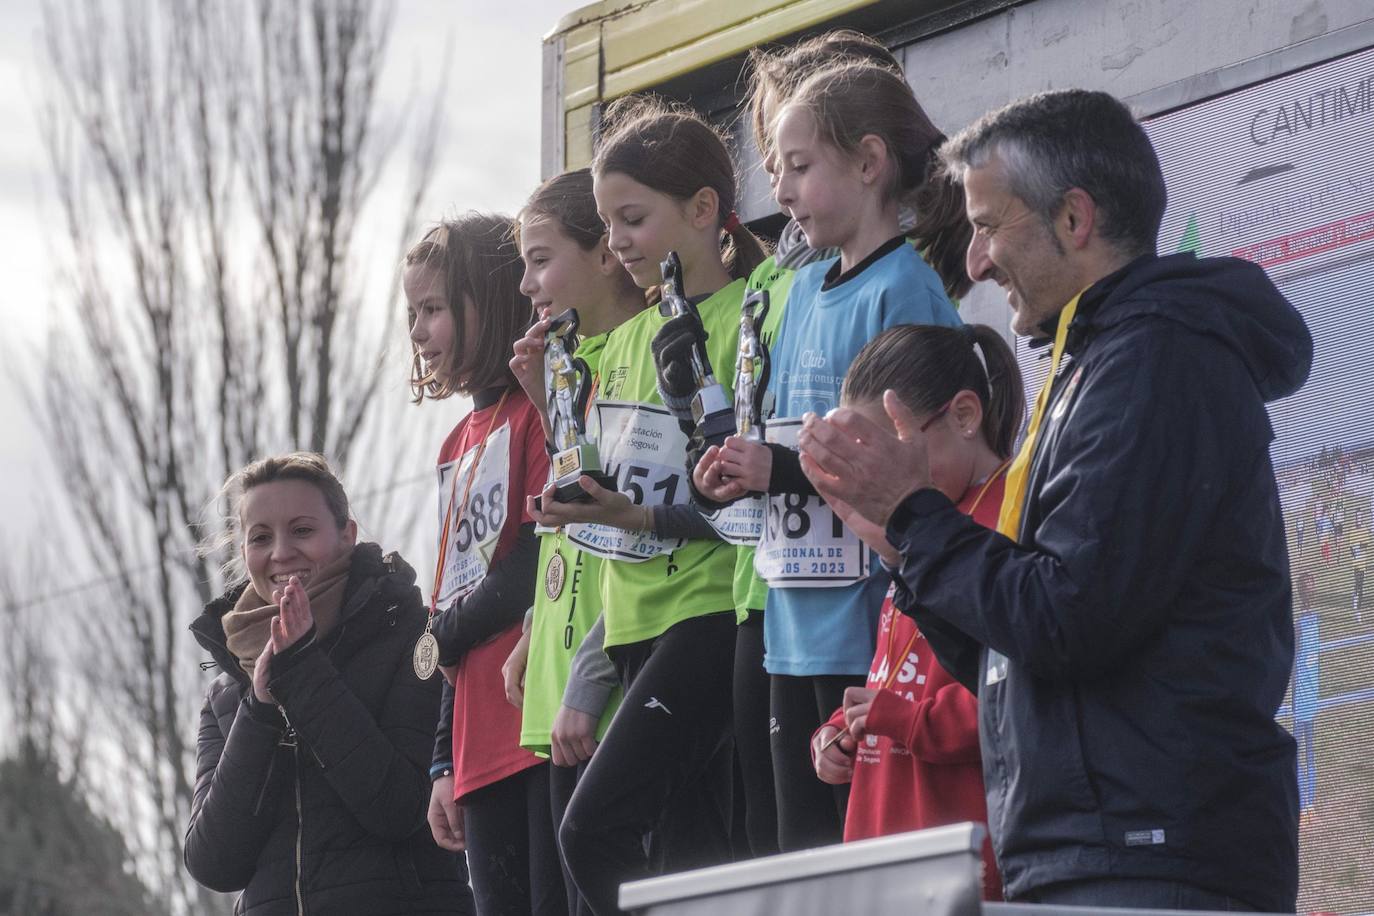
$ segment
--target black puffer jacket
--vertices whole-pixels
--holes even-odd
[[[270,689],[286,715],[253,699],[250,682],[226,648],[221,620],[243,589],[237,589],[210,604],[190,628],[223,672],[209,686],[201,716],[195,791],[183,857],[190,872],[203,885],[222,892],[242,890],[234,912],[256,916],[295,914],[382,916],[386,914],[469,914],[474,910],[462,859],[435,846],[425,819],[431,786],[427,773],[440,696],[440,678],[420,681],[413,672],[411,652],[426,620],[412,569],[394,553],[384,558],[375,543],[356,547],[337,629],[322,641],[306,637],[274,661]]]
[[[1294,741],[1273,718],[1285,695],[1293,658],[1289,565],[1269,445],[1273,435],[1264,404],[1298,390],[1311,368],[1312,342],[1303,320],[1258,267],[1242,261],[1176,256],[1135,261],[1085,292],[1033,459],[1019,544],[972,523],[934,490],[919,490],[895,512],[887,533],[903,554],[898,604],[917,619],[947,669],[977,691],[991,834],[1010,898],[1055,882],[1116,876],[1179,880],[1230,895],[1263,910],[1293,911],[1297,886],[1297,808]]]

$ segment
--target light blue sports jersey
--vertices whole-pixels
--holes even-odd
[[[775,395],[773,415],[779,418],[798,418],[808,411],[823,415],[839,404],[844,374],[861,348],[883,330],[903,323],[960,326],[961,322],[936,273],[909,244],[900,244],[836,287],[823,291],[824,277],[837,259],[810,264],[796,273],[772,352],[770,392]],[[837,587],[773,587],[768,592],[765,617],[765,668],[769,673],[787,675],[866,674],[873,656],[879,613],[890,579],[875,555],[869,555],[871,574],[859,582]]]

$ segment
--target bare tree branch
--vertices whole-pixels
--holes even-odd
[[[367,287],[356,230],[366,214],[384,210],[400,216],[404,228],[393,263],[415,228],[435,164],[440,111],[437,101],[414,131],[378,130],[377,94],[393,19],[392,5],[368,0],[208,0],[188,6],[175,0],[46,0],[43,41],[51,76],[39,113],[63,227],[63,322],[50,336],[45,362],[61,368],[62,385],[28,385],[26,396],[62,482],[61,500],[82,536],[74,559],[103,582],[88,598],[104,612],[89,619],[91,691],[111,706],[111,732],[130,791],[124,825],[151,883],[176,913],[210,911],[213,898],[192,886],[180,871],[180,845],[191,799],[192,736],[188,731],[198,699],[197,651],[184,630],[195,609],[223,588],[217,558],[196,551],[223,530],[223,506],[215,506],[219,482],[233,469],[264,452],[309,446],[343,467],[365,438],[378,468],[394,467],[408,437],[386,432],[375,404],[387,371],[386,328],[393,323],[400,275],[394,270],[383,301]],[[410,147],[409,182],[404,200],[376,200],[379,177],[393,151]],[[377,505],[391,506],[392,489],[383,483]]]

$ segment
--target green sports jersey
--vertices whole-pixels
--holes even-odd
[[[520,745],[541,756],[549,756],[551,726],[562,701],[573,659],[584,638],[601,613],[600,576],[601,559],[577,549],[558,533],[542,534],[528,660],[525,678]],[[603,334],[581,340],[575,355],[585,361],[595,377],[608,335]],[[618,686],[613,692],[598,726],[597,739],[603,736],[619,703],[621,691]]]
[[[765,345],[771,348],[781,321],[784,305],[795,274],[795,270],[775,267],[774,258],[770,257],[755,269],[747,281],[749,290],[766,289],[769,293],[769,309],[760,328],[760,336]],[[764,608],[768,591],[767,583],[754,571],[755,547],[737,546],[734,574],[733,595],[738,621],[744,622],[750,610],[760,611]]]
[[[600,445],[608,473],[615,473],[621,490],[638,503],[685,504],[689,499],[686,472],[685,439],[659,397],[650,343],[665,321],[656,308],[650,308],[621,325],[603,350],[597,407],[602,429]],[[609,560],[600,564],[607,647],[653,639],[680,621],[734,608],[731,580],[735,561],[733,546],[718,540],[688,540],[645,560]],[[731,392],[745,280],[740,279],[715,292],[697,306],[708,334],[707,351],[715,376]],[[617,454],[645,454],[644,458],[616,458]],[[656,445],[663,444],[663,450],[655,454]]]

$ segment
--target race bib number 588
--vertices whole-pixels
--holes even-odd
[[[755,569],[773,587],[839,587],[861,580],[869,574],[869,550],[818,496],[798,494],[769,496],[762,536],[755,557]],[[801,424],[800,419],[769,420],[766,433],[769,440],[795,449]]]
[[[510,425],[506,423],[491,433],[479,467],[472,471],[479,447],[475,445],[458,460],[439,467],[440,526],[449,515],[450,532],[438,602],[438,607],[443,608],[472,589],[485,577],[506,519],[509,495]],[[462,498],[470,474],[473,478],[465,509]],[[456,500],[450,515],[449,498]],[[458,474],[455,489],[453,476]]]

